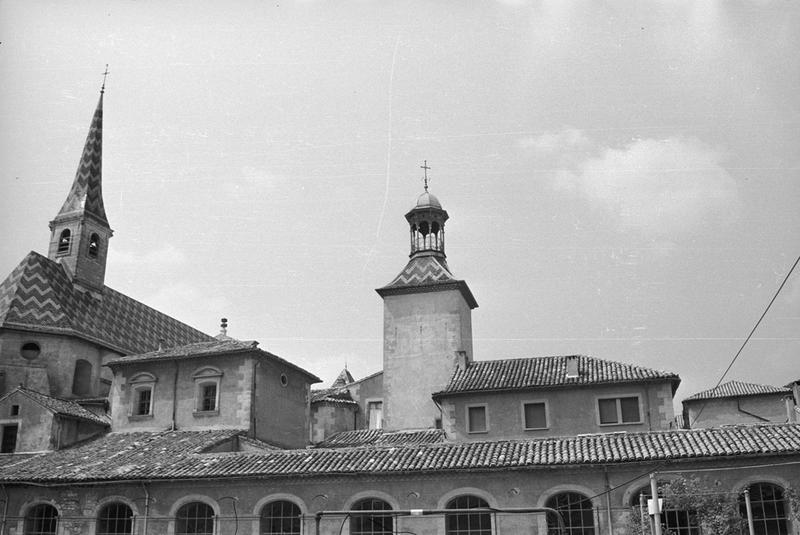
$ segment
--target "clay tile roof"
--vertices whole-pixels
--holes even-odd
[[[666,380],[673,381],[675,389],[680,380],[677,374],[618,362],[581,355],[573,356],[551,356],[530,358],[472,362],[463,370],[456,370],[444,390],[433,395],[437,397],[445,395],[481,391],[497,391],[559,386]],[[568,376],[567,368],[569,359],[577,359],[577,376]]]
[[[327,389],[311,390],[311,403],[331,403],[351,405],[359,405],[352,397],[349,390],[340,388],[329,388]]]
[[[347,368],[344,368],[337,377],[331,385],[331,388],[337,388],[342,387],[354,382],[354,378]]]
[[[446,437],[443,431],[439,429],[407,430],[390,432],[379,429],[366,429],[338,433],[317,444],[317,448],[332,448],[369,446],[393,446],[400,445],[404,446],[424,444],[430,444],[444,442]]]
[[[321,382],[321,379],[300,367],[278,356],[258,348],[258,341],[242,341],[228,337],[221,339],[209,337],[208,341],[199,342],[166,348],[145,353],[124,356],[110,360],[105,364],[111,367],[147,362],[166,360],[185,359],[209,356],[220,356],[249,353],[259,357],[266,358],[279,362],[304,374],[310,378],[312,383]]]
[[[159,339],[163,339],[166,345],[171,346],[214,339],[189,326],[108,287],[103,288],[102,299],[96,299],[89,293],[76,289],[61,265],[35,252],[30,252],[0,285],[0,327],[14,328],[30,331],[73,335],[125,354],[149,351],[158,347]]]
[[[61,415],[85,420],[109,427],[111,422],[109,417],[104,417],[86,409],[74,401],[55,398],[20,386],[5,396],[6,397],[16,392],[18,392],[33,400],[51,412]]]
[[[683,401],[690,401],[706,399],[737,397],[776,394],[792,394],[791,388],[784,388],[767,385],[748,383],[732,380],[710,389],[702,391],[688,397]]]
[[[0,482],[68,483],[152,479],[186,479],[252,477],[313,477],[317,476],[465,472],[546,468],[550,467],[669,461],[684,459],[707,460],[718,458],[788,455],[800,456],[800,424],[772,424],[655,432],[598,434],[573,437],[491,442],[445,443],[316,449],[237,452],[202,453],[236,435],[238,431],[226,430],[120,433],[111,433],[95,440],[62,450],[43,454],[0,468]]]

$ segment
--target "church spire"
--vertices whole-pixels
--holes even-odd
[[[103,103],[106,69],[98,103],[94,113],[75,177],[68,195],[56,217],[50,222],[51,236],[48,257],[63,264],[75,283],[95,292],[103,292],[108,240],[113,234],[107,219],[102,196],[102,139]]]
[[[103,111],[103,89],[100,96],[84,146],[83,152],[78,167],[71,189],[56,218],[81,212],[108,225],[102,194],[102,133]]]

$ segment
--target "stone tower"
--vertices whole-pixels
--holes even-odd
[[[102,192],[102,137],[103,89],[94,114],[75,178],[65,201],[56,217],[50,222],[51,236],[48,254],[49,258],[65,266],[74,284],[98,295],[102,294],[107,259],[108,241],[113,233],[108,223],[104,207]]]
[[[431,398],[431,394],[441,390],[446,386],[456,367],[472,360],[471,310],[478,306],[466,283],[453,277],[446,262],[444,228],[448,215],[436,197],[429,192],[426,184],[425,191],[417,200],[416,204],[405,216],[410,226],[410,260],[398,276],[387,285],[376,290],[384,300],[383,427],[388,430],[428,428],[440,425],[441,412]]]

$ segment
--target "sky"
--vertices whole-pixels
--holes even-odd
[[[423,190],[421,164],[428,162],[431,189],[451,216],[446,226],[448,263],[456,277],[466,280],[479,304],[472,317],[476,360],[582,354],[676,372],[683,378],[675,401],[716,384],[800,254],[800,4],[780,0],[634,1],[401,1],[348,0],[43,2],[0,0],[0,229],[0,274],[8,274],[31,249],[46,254],[51,221],[70,189],[107,65],[109,72],[104,100],[103,183],[106,211],[113,230],[105,284],[213,335],[226,316],[231,337],[259,340],[261,347],[308,369],[330,383],[345,365],[357,379],[382,369],[382,300],[373,290],[390,282],[404,267],[409,253],[406,214]],[[800,271],[798,267],[725,378],[781,386],[800,377]]]

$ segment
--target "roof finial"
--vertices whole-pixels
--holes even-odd
[[[105,72],[101,74],[103,74],[103,83],[101,89],[101,94],[103,94],[105,89],[106,78],[109,73],[108,66],[108,64],[106,64]]]
[[[430,168],[427,164],[427,160],[424,160],[424,165],[419,167],[423,169],[424,169],[424,188],[427,193],[428,190],[428,180],[427,171],[432,168]]]
[[[221,326],[220,335],[223,336],[227,336],[227,330],[228,322],[227,318],[221,318],[220,328]]]

